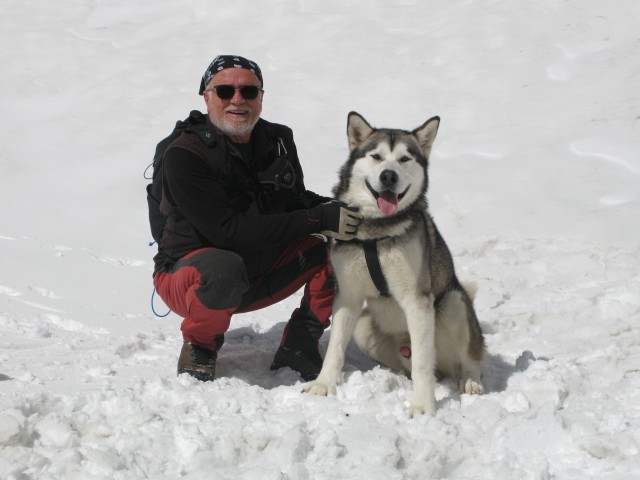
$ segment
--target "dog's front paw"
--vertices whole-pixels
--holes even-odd
[[[336,391],[336,384],[329,384],[317,381],[308,382],[303,388],[303,392],[311,394],[320,396],[335,395]]]
[[[481,382],[472,378],[468,378],[460,381],[460,392],[468,394],[484,394],[484,388]]]
[[[425,402],[427,403],[422,402],[418,403],[414,400],[409,408],[409,417],[412,418],[418,415],[433,415],[435,412],[435,402]]]
[[[409,408],[409,413],[410,419],[417,415],[434,415],[436,408],[435,399],[435,395],[421,394],[418,391],[418,394],[414,394],[411,404]]]

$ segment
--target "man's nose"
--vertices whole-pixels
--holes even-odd
[[[231,97],[231,102],[235,104],[239,104],[244,103],[245,100],[241,93],[240,89],[236,89],[232,98]]]

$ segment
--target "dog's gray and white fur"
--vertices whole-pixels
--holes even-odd
[[[458,380],[462,393],[483,393],[480,366],[484,351],[484,340],[472,303],[472,296],[457,279],[449,250],[428,212],[426,194],[428,183],[428,159],[440,122],[435,116],[413,131],[372,128],[360,114],[350,112],[347,129],[351,157],[341,169],[339,182],[333,190],[336,199],[357,208],[364,217],[354,242],[332,241],[331,260],[337,283],[331,334],[322,370],[316,380],[305,385],[304,391],[318,395],[334,394],[344,362],[346,349],[352,335],[361,350],[383,365],[411,376],[414,389],[409,415],[435,412],[435,391],[436,372]],[[379,262],[390,295],[382,297],[371,276],[364,256],[363,243],[375,239]]]

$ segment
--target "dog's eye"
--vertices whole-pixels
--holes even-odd
[[[399,161],[402,163],[405,163],[412,160],[412,158],[408,156],[402,156]]]
[[[374,160],[378,161],[382,159],[382,157],[378,154],[371,154],[371,156]]]

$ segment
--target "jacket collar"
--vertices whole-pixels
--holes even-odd
[[[261,118],[260,118],[254,127],[251,137],[251,141],[253,150],[253,157],[256,161],[260,161],[266,156],[276,147],[268,132],[267,122]],[[208,115],[206,115],[207,126],[214,136],[212,140],[224,143],[230,152],[236,150],[233,148],[229,148],[229,145],[233,143],[226,134],[222,133],[211,121]]]

